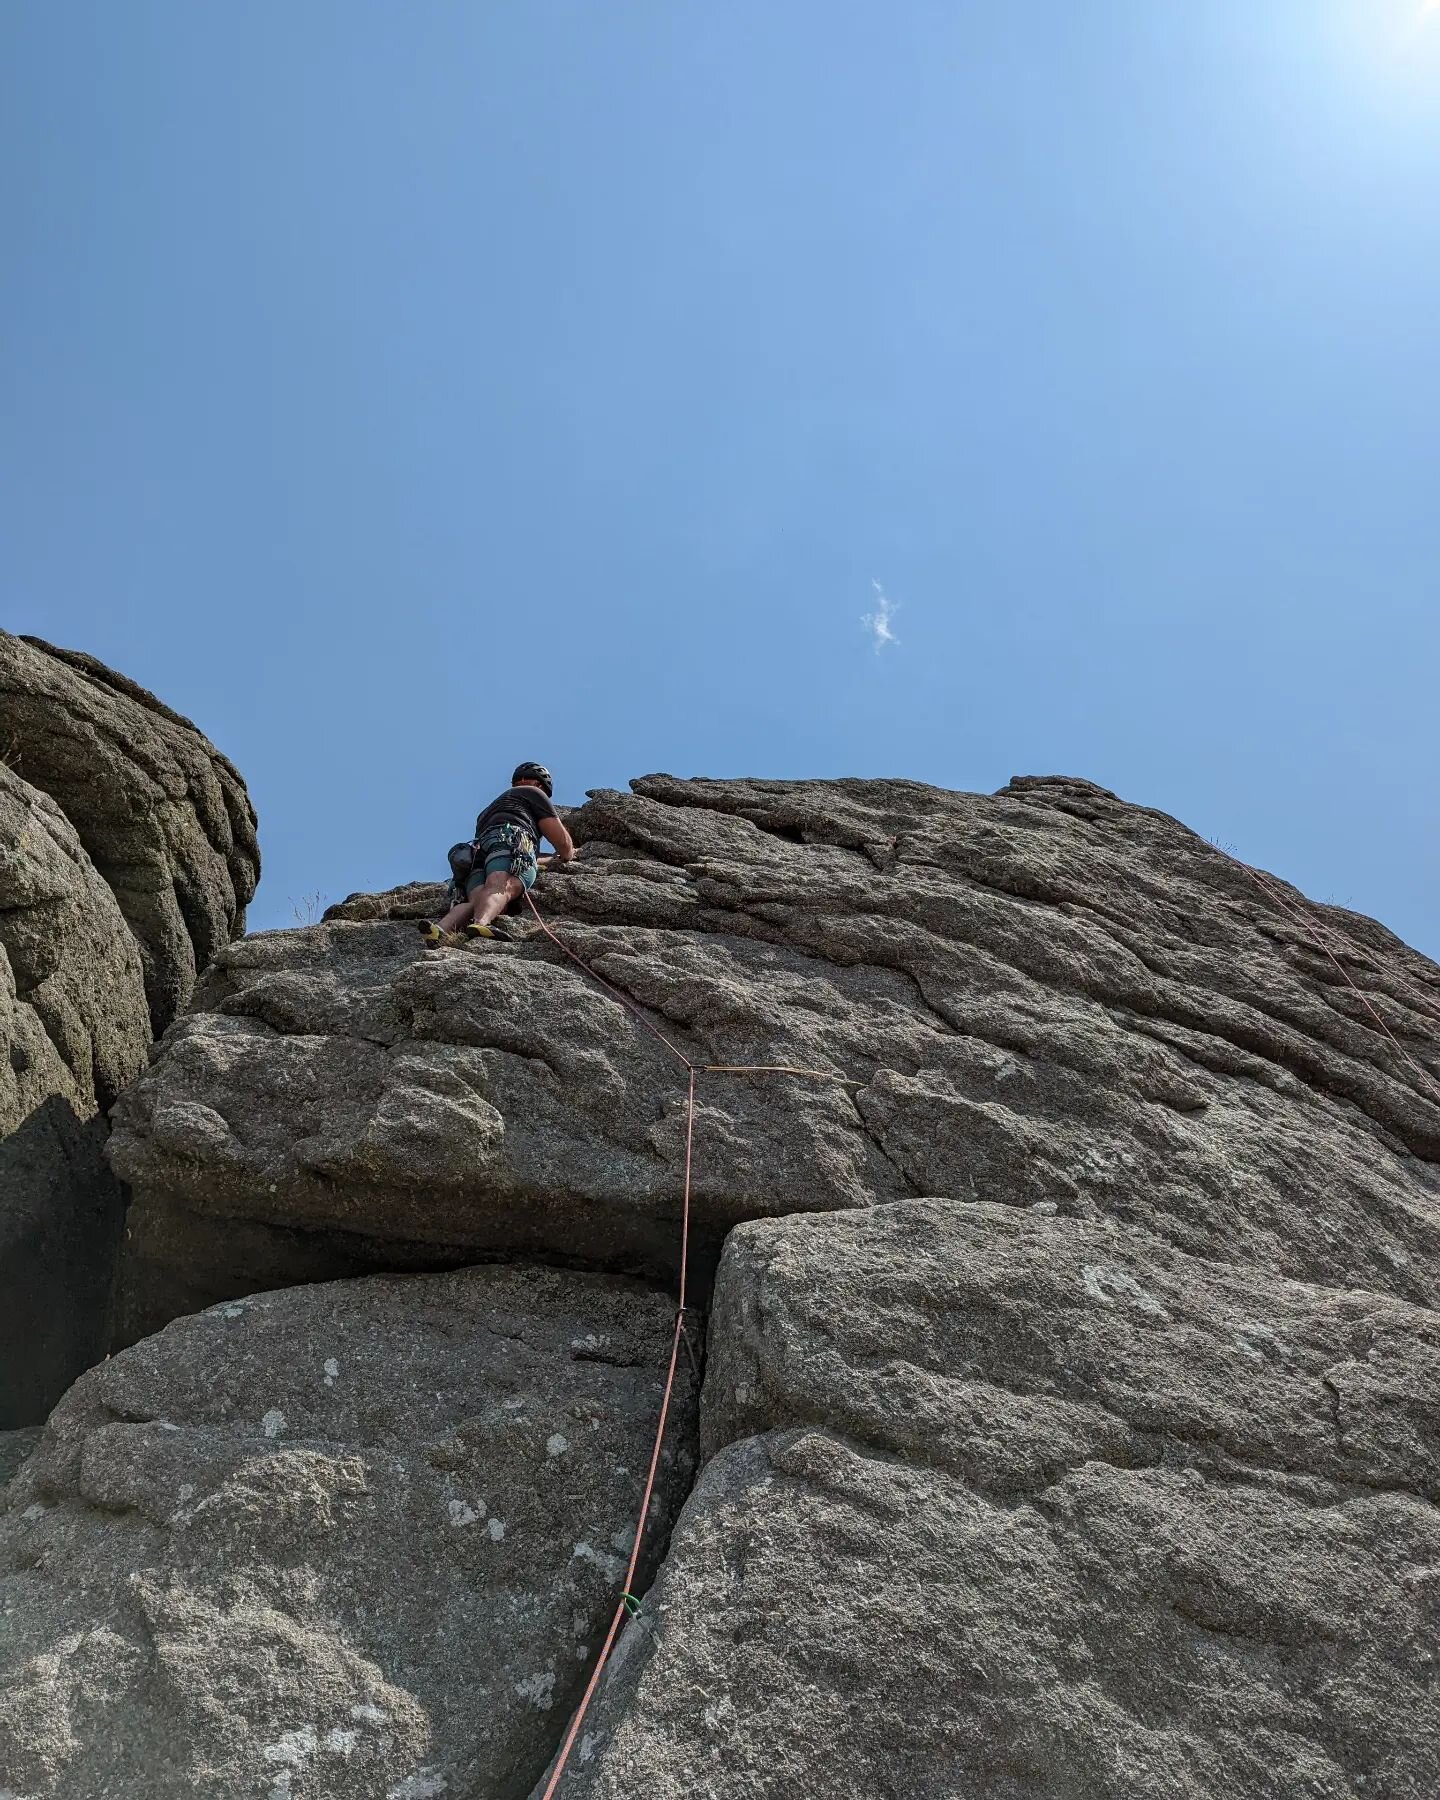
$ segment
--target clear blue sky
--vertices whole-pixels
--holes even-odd
[[[1315,893],[1370,912],[1440,954],[1437,764],[1440,568],[1440,8],[1414,0],[933,0],[408,0],[5,0],[0,4],[4,625],[97,653],[195,718],[246,774],[259,809],[266,873],[251,923],[290,924],[292,901],[431,876],[519,756],[549,761],[564,800],[638,774],[893,774],[987,790],[1016,773],[1075,772],[1166,810]],[[888,646],[861,625],[877,579],[897,605]]]

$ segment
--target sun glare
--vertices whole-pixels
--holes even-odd
[[[1396,49],[1413,53],[1423,44],[1428,54],[1440,36],[1440,0],[1412,0],[1410,5],[1398,11],[1395,42]]]

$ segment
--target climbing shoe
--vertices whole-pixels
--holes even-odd
[[[435,923],[428,921],[420,921],[418,928],[423,941],[430,946],[440,946],[444,941],[444,935]]]
[[[474,939],[495,939],[498,935],[491,925],[483,925],[472,920],[464,928],[466,937]]]

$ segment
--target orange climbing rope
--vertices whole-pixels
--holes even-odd
[[[1354,980],[1336,953],[1305,910],[1290,900],[1275,881],[1236,858],[1236,862],[1251,878],[1272,904],[1301,926],[1337,970],[1343,980],[1352,990],[1398,1053],[1419,1075],[1425,1088],[1440,1103],[1440,1081],[1404,1047],[1379,1011]]]
[[[639,1608],[632,1587],[638,1567],[670,1411],[686,1312],[696,1086],[699,1074],[747,1075],[776,1074],[859,1085],[829,1070],[804,1069],[787,1065],[696,1065],[658,1028],[631,998],[598,974],[549,927],[528,891],[525,896],[537,923],[550,941],[622,1006],[683,1065],[687,1073],[686,1118],[677,1304],[669,1358],[655,1434],[623,1587],[584,1693],[571,1721],[540,1800],[552,1800],[625,1618]]]

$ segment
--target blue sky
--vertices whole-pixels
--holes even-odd
[[[8,571],[4,625],[97,653],[195,718],[246,774],[259,809],[266,872],[251,924],[290,924],[295,903],[442,873],[445,851],[521,756],[549,761],[565,800],[639,774],[894,774],[984,791],[1019,773],[1078,773],[1168,812],[1322,897],[1362,909],[1440,955],[1436,673],[1440,638],[1440,9],[1412,0],[1095,0],[724,0],[524,0],[274,0],[200,7],[183,0],[0,3],[0,197],[4,210],[0,519]],[[862,625],[879,581],[896,606],[887,646]]]

